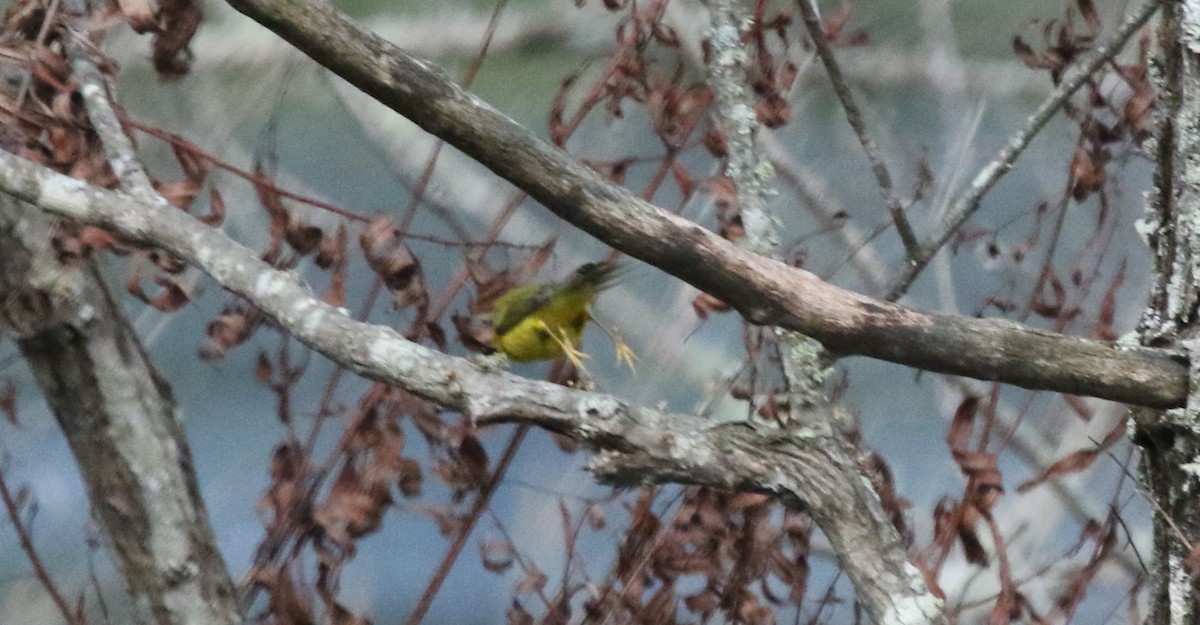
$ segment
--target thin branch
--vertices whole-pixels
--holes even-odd
[[[728,154],[725,165],[725,174],[734,184],[746,235],[742,242],[745,248],[777,259],[780,246],[778,230],[775,221],[766,208],[765,198],[774,192],[771,184],[775,176],[772,165],[758,151],[756,142],[759,125],[751,94],[748,90],[747,72],[750,56],[744,45],[739,25],[751,17],[733,0],[717,0],[709,5],[712,25],[709,41],[713,50],[708,65],[709,83],[713,89],[717,106],[717,119],[725,132]]]
[[[802,14],[805,25],[829,77],[835,93],[843,106],[847,119],[863,149],[905,249],[910,264],[924,256],[924,250],[904,212],[904,207],[896,195],[890,173],[874,141],[866,131],[861,112],[848,86],[820,23],[819,10],[814,0],[798,0],[797,4]]]
[[[49,574],[34,546],[29,529],[20,518],[20,507],[8,486],[5,471],[0,467],[0,497],[6,510],[9,519],[16,533],[21,548],[32,567],[35,575],[42,587],[49,595],[66,622],[71,625],[83,625],[78,615],[73,611]]]
[[[519,425],[513,433],[493,471],[476,496],[471,508],[454,539],[451,543],[409,617],[404,625],[418,625],[423,619],[481,516],[488,508],[493,494],[507,472],[528,431],[528,425]]]
[[[1077,59],[1075,63],[1063,73],[1063,80],[1027,120],[1025,126],[1015,133],[993,159],[978,172],[968,189],[951,206],[945,219],[939,221],[945,225],[918,257],[912,258],[885,298],[890,301],[900,298],[937,253],[961,227],[980,207],[982,199],[1007,172],[1011,170],[1016,160],[1041,130],[1077,90],[1093,78],[1095,72],[1122,50],[1125,44],[1156,12],[1163,0],[1148,0],[1136,12],[1127,17],[1118,29]]]
[[[79,84],[79,90],[93,128],[99,137],[107,160],[120,182],[121,188],[128,192],[156,195],[149,177],[139,159],[132,143],[125,131],[111,102],[109,94],[109,83],[89,55],[95,48],[81,32],[70,31],[67,52],[71,62],[72,72]],[[81,0],[68,0],[68,10],[83,11]]]

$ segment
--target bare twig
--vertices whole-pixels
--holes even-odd
[[[82,625],[81,615],[74,612],[55,584],[33,544],[29,529],[21,518],[19,504],[8,487],[6,475],[4,469],[0,466],[0,497],[6,510],[9,519],[16,533],[21,548],[33,569],[36,578],[48,594],[66,622],[71,625]]]
[[[67,50],[73,73],[80,85],[79,89],[93,127],[100,139],[107,159],[124,190],[131,193],[143,193],[152,198],[157,197],[165,203],[165,199],[157,195],[147,174],[138,157],[133,145],[123,127],[110,99],[108,82],[89,55],[94,51],[94,46],[81,32],[71,31]],[[82,4],[75,0],[71,4]]]
[[[447,550],[409,617],[405,620],[405,625],[418,625],[423,619],[478,521],[489,505],[496,488],[504,477],[528,431],[528,426],[523,424],[517,426],[490,476],[480,489],[467,516],[457,534]]]
[[[1128,16],[1118,29],[1080,57],[1063,75],[1062,81],[1027,120],[1025,126],[1015,133],[993,159],[978,172],[967,191],[952,204],[945,219],[938,221],[944,225],[919,256],[912,258],[886,296],[887,300],[894,301],[903,295],[916,278],[938,252],[972,215],[980,208],[981,200],[1012,167],[1016,160],[1040,131],[1078,89],[1092,79],[1095,72],[1122,50],[1125,44],[1156,12],[1163,0],[1148,0],[1137,11]]]
[[[860,110],[845,80],[820,23],[819,10],[814,0],[798,0],[797,4],[803,16],[805,25],[829,77],[834,90],[842,105],[849,123],[863,149],[905,249],[909,262],[914,263],[924,255],[922,246],[904,212],[904,207],[896,195],[890,173],[873,139],[866,130]]]

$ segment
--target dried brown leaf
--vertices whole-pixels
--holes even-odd
[[[142,34],[156,31],[158,25],[155,16],[155,11],[149,0],[116,0],[121,13],[126,19],[132,29],[137,33]]]
[[[1007,625],[1015,620],[1019,619],[1021,610],[1020,604],[1017,600],[1015,590],[1009,583],[1002,587],[991,612],[989,613],[988,625]]]
[[[759,100],[754,108],[758,121],[768,128],[776,128],[785,125],[790,119],[791,109],[790,104],[781,94],[773,93]]]
[[[409,458],[402,458],[399,463],[399,474],[397,480],[398,487],[402,495],[406,497],[415,497],[420,495],[423,481],[421,466],[417,461]]]
[[[428,296],[420,263],[403,242],[402,235],[397,229],[393,220],[386,216],[380,216],[371,220],[360,235],[360,245],[368,264],[371,268],[393,294],[394,308],[401,309],[411,305],[423,310],[428,304]]]
[[[168,276],[156,275],[153,279],[154,283],[162,287],[162,291],[148,303],[161,312],[173,312],[180,309],[191,301],[190,295],[185,288],[174,279]]]
[[[485,569],[493,573],[501,573],[506,571],[514,564],[516,552],[511,543],[505,540],[487,540],[480,544],[481,561]]]
[[[522,607],[518,600],[513,599],[512,604],[506,613],[506,617],[508,625],[535,625],[535,620],[532,615]]]
[[[1099,160],[1083,146],[1079,146],[1074,152],[1070,166],[1070,173],[1074,182],[1071,190],[1072,196],[1077,202],[1085,199],[1092,193],[1102,190],[1106,180],[1106,170],[1103,163]]]
[[[686,167],[677,161],[672,164],[671,172],[675,182],[683,197],[690,197],[694,189],[695,184],[688,173]]]
[[[731,306],[719,299],[707,293],[701,292],[692,301],[692,306],[695,313],[700,320],[706,320],[711,313],[719,313],[731,310]]]
[[[719,128],[712,128],[702,136],[702,143],[713,158],[725,158],[728,154],[728,145],[727,138],[723,130]]]
[[[982,567],[986,567],[989,562],[989,557],[980,540],[973,524],[969,524],[964,521],[959,524],[956,529],[959,542],[963,549],[965,559],[970,563]]]
[[[1099,445],[1093,448],[1078,450],[1060,459],[1052,464],[1038,476],[1019,485],[1017,489],[1019,493],[1025,493],[1043,483],[1070,475],[1087,469],[1099,456],[1103,451],[1124,438],[1126,427],[1126,419],[1121,419],[1106,435]]]
[[[17,413],[17,385],[10,379],[5,382],[3,389],[0,392],[0,412],[4,413],[6,421],[13,426],[20,426]]]
[[[534,567],[530,567],[526,574],[514,587],[514,594],[527,594],[536,592],[544,588],[548,580],[547,576],[538,569]]]
[[[1124,282],[1125,278],[1126,263],[1124,259],[1120,263],[1118,269],[1104,295],[1101,301],[1100,308],[1097,314],[1097,320],[1092,334],[1097,338],[1111,341],[1117,339],[1117,333],[1114,328],[1117,294]]]
[[[1076,0],[1076,5],[1085,21],[1093,30],[1099,30],[1103,26],[1092,0]]]
[[[263,261],[275,267],[280,261],[283,248],[284,237],[290,218],[289,214],[276,187],[270,183],[270,179],[260,163],[255,163],[255,176],[253,181],[257,197],[269,216],[268,239],[268,247],[262,256]]]
[[[946,441],[949,448],[955,451],[967,449],[973,428],[973,422],[979,408],[980,400],[978,396],[971,395],[965,397],[956,408],[951,424],[947,432]]]
[[[710,588],[707,588],[695,594],[685,597],[684,602],[685,607],[690,611],[706,619],[720,606],[720,596],[717,592]]]
[[[155,183],[155,188],[171,205],[185,211],[189,210],[201,187],[201,182],[189,179]]]
[[[1062,397],[1064,401],[1077,416],[1082,420],[1089,423],[1094,415],[1094,410],[1088,404],[1086,399],[1075,395],[1063,394]]]
[[[270,383],[273,377],[273,367],[269,357],[264,350],[260,350],[258,354],[255,370],[255,377],[258,382],[265,384]]]
[[[355,540],[378,529],[381,525],[383,514],[392,502],[389,490],[366,482],[351,460],[346,460],[336,478],[324,503],[315,508],[313,519],[324,531],[326,536],[342,549],[348,552],[353,550]]]
[[[266,588],[269,599],[268,612],[289,625],[315,625],[316,621],[311,598],[300,594],[296,585],[292,580],[290,567],[284,566],[276,574],[269,576],[263,574],[256,580]]]
[[[603,508],[598,504],[593,503],[588,505],[585,513],[588,526],[593,530],[598,530],[603,529],[606,525],[606,515]]]
[[[202,360],[213,360],[221,358],[230,350],[248,340],[258,326],[260,315],[255,311],[232,307],[226,309],[215,319],[206,326],[206,340],[200,349],[200,356]]]
[[[157,35],[152,42],[152,58],[154,66],[160,77],[165,80],[177,79],[188,72],[193,56],[189,46],[203,16],[200,4],[191,0],[158,0],[156,19],[159,26]]]
[[[115,235],[108,231],[97,227],[89,226],[83,226],[75,237],[81,248],[80,254],[88,256],[91,252],[109,250],[117,247],[121,240]],[[121,252],[122,250],[114,249],[114,252]]]
[[[210,188],[209,210],[209,214],[198,218],[207,225],[214,227],[218,226],[223,222],[226,212],[226,205],[218,189],[215,186]]]
[[[310,254],[320,246],[324,237],[323,231],[318,227],[305,224],[297,220],[290,220],[285,229],[285,240],[294,250],[302,256]]]

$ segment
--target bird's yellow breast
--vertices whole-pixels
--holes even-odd
[[[493,347],[514,361],[523,362],[554,359],[564,354],[563,344],[578,346],[585,326],[590,317],[588,308],[595,293],[592,289],[562,290],[549,299],[547,304],[529,314],[508,330],[496,338]]]

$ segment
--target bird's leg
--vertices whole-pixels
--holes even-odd
[[[588,374],[586,367],[582,363],[582,358],[589,358],[590,356],[577,348],[572,340],[567,336],[567,332],[565,328],[556,333],[543,321],[537,320],[539,330],[543,332],[561,348],[565,356],[577,370],[586,375]]]
[[[553,335],[554,339],[561,347],[567,359],[582,373],[586,375],[588,374],[586,367],[582,363],[582,358],[590,358],[590,356],[575,346],[572,340],[568,337],[565,329],[560,331],[558,336]]]
[[[592,321],[606,333],[613,342],[618,362],[623,363],[628,366],[631,372],[636,372],[635,365],[637,358],[636,354],[623,340],[617,333],[615,329],[611,329],[592,316]]]

